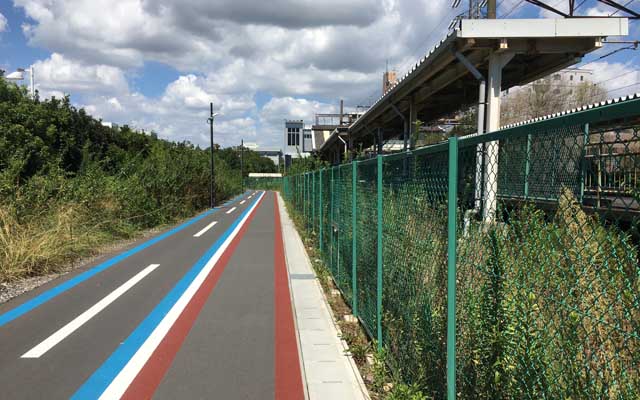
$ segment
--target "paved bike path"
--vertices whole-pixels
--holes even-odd
[[[290,317],[287,324],[276,324],[277,246],[279,223],[274,216],[277,201],[272,193],[255,192],[246,194],[231,204],[206,214],[149,246],[136,251],[106,268],[100,268],[107,260],[100,260],[88,267],[65,276],[0,306],[0,383],[5,397],[15,399],[48,398],[138,398],[141,394],[146,398],[274,398],[276,391],[278,325],[294,325]],[[277,398],[302,398],[299,365],[290,392]],[[100,271],[79,282],[73,281],[96,268]],[[61,293],[55,291],[69,282],[76,282]]]

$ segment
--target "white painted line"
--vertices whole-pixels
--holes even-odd
[[[100,396],[99,399],[120,399],[129,386],[173,325],[207,277],[218,261],[250,217],[260,201],[260,197],[252,206],[242,219],[210,259],[185,291],[133,356]]]
[[[21,358],[38,358],[48,351],[78,329],[122,295],[157,268],[161,264],[151,264],[98,302],[66,325],[61,328],[39,344],[21,356]]]
[[[246,201],[247,200],[242,200],[239,204],[241,205],[245,203]]]
[[[227,211],[226,214],[230,214],[231,213],[235,210],[236,210],[236,207],[233,207]]]
[[[213,221],[213,222],[209,224],[201,230],[192,236],[195,237],[199,237],[203,235],[205,233],[211,228],[218,223],[216,222],[218,221]]]
[[[253,195],[249,195],[251,196],[248,196],[248,199],[251,199]]]

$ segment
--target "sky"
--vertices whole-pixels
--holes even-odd
[[[209,131],[207,121],[210,101],[218,114],[214,127],[215,141],[223,146],[237,145],[240,141],[255,142],[263,149],[281,147],[285,119],[303,119],[311,123],[314,113],[338,112],[340,98],[344,99],[347,110],[371,103],[380,96],[382,75],[387,65],[402,74],[446,35],[449,22],[466,8],[466,0],[456,9],[451,8],[452,0],[127,0],[0,0],[0,68],[8,71],[33,66],[36,74],[36,87],[42,97],[70,95],[74,105],[103,120],[155,132],[162,138],[207,146]],[[609,92],[610,98],[640,91],[640,51],[625,50],[600,60],[596,59],[624,45],[610,44],[586,57],[582,63]],[[545,18],[556,16],[519,0],[499,0],[498,16],[513,18]],[[586,0],[578,11],[585,15],[609,15],[615,10],[594,0]],[[630,36],[616,40],[639,39],[640,22],[630,23]],[[546,0],[550,4],[566,8],[567,0]],[[640,0],[629,3],[630,8],[640,11]]]

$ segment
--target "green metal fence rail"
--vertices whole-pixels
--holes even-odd
[[[290,209],[304,217],[308,232],[316,232],[320,253],[342,294],[370,336],[386,351],[391,369],[408,383],[417,384],[430,399],[640,399],[640,182],[640,99],[632,99],[483,135],[449,139],[446,143],[283,178],[279,185]]]

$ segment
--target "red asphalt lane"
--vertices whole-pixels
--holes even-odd
[[[277,196],[274,192],[275,202],[275,320],[275,399],[280,400],[299,400],[304,399],[304,393],[298,349],[291,299],[287,269],[285,260],[283,236]]]
[[[250,226],[256,212],[264,199],[263,197],[235,238],[216,264],[194,296],[124,394],[122,399],[149,399],[153,396],[209,297],[242,238]],[[275,306],[275,400],[293,400],[304,399],[304,394],[298,349],[292,309],[287,270],[284,255],[284,248],[277,196],[274,193],[275,199],[275,276],[274,280]]]

